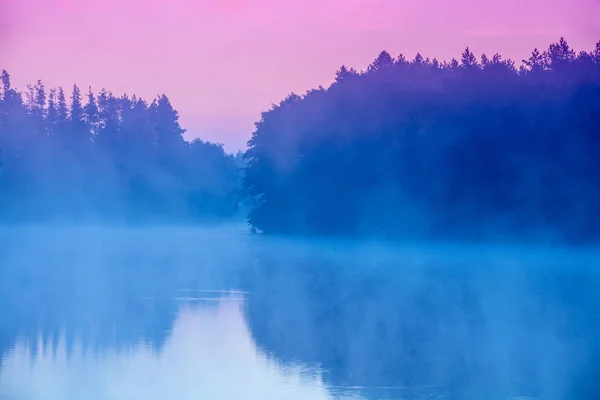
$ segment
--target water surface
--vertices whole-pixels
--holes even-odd
[[[0,230],[0,399],[339,399],[502,399],[513,398],[552,399],[598,399],[600,309],[598,258],[595,251],[519,247],[436,245],[390,245],[344,241],[298,241],[251,236],[230,227],[221,229],[11,228]]]

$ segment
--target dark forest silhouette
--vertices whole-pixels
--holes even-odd
[[[12,88],[9,74],[3,70],[0,94],[0,222],[108,221],[131,222],[176,222],[230,217],[236,212],[241,162],[241,154],[235,157],[224,152],[222,146],[197,139],[190,142],[185,141],[177,112],[164,94],[149,103],[135,96],[116,97],[106,89],[95,95],[90,88],[85,102],[78,86],[74,85],[69,102],[62,88],[47,90],[41,80],[34,86],[29,86],[24,94]]]
[[[418,55],[411,61],[382,52],[362,73],[342,66],[330,87],[313,89],[301,96],[293,94],[262,115],[245,154],[247,164],[243,186],[244,193],[253,203],[248,219],[251,225],[267,233],[311,235],[372,235],[388,237],[416,237],[470,239],[540,238],[579,241],[600,239],[600,43],[590,52],[577,53],[562,39],[542,52],[535,49],[521,67],[497,54],[478,58],[467,48],[459,60],[441,62]]]
[[[149,103],[135,96],[116,97],[108,91],[83,95],[75,85],[68,99],[62,88],[47,90],[41,81],[21,93],[11,87],[9,74],[3,70],[0,103],[0,222],[47,221],[119,221],[184,222],[230,217],[236,212],[240,186],[240,168],[246,165],[241,188],[243,198],[250,203],[249,224],[267,233],[287,234],[490,239],[513,237],[588,241],[600,239],[600,156],[600,41],[592,51],[576,53],[563,38],[541,53],[536,48],[520,67],[498,55],[477,57],[467,48],[459,60],[441,62],[418,55],[411,61],[382,52],[364,72],[341,66],[331,87],[314,89],[301,96],[293,94],[262,114],[244,157],[226,154],[221,146],[199,140],[185,142],[176,111],[164,94]]]

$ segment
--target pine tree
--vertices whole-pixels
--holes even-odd
[[[0,92],[0,135],[7,135],[3,132],[3,128],[5,128],[7,121],[6,122],[7,117],[11,94],[10,93],[11,89],[10,84],[10,76],[6,70],[2,70],[1,77],[2,86]],[[2,140],[1,136],[0,140]]]
[[[546,56],[548,61],[549,67],[553,70],[558,70],[566,68],[571,62],[575,60],[576,56],[575,51],[571,48],[563,37],[561,37],[558,43],[551,44],[546,52]]]
[[[458,70],[458,69],[460,65],[458,61],[454,57],[447,66],[450,71],[454,71]]]
[[[359,75],[358,74],[356,70],[352,68],[348,69],[345,65],[342,65],[338,71],[336,71],[335,76],[335,80],[336,82],[340,82],[346,80],[351,77]]]
[[[82,96],[79,89],[77,85],[74,85],[73,90],[71,97],[71,109],[70,116],[71,122],[75,123],[79,123],[84,121],[84,116],[82,102]]]
[[[471,69],[478,68],[479,66],[477,59],[472,51],[470,51],[469,47],[467,47],[461,56],[461,67],[467,69]]]
[[[490,60],[489,59],[485,53],[484,52],[481,56],[481,64],[484,68],[487,67],[490,62]]]
[[[46,119],[45,117],[47,131],[49,136],[52,137],[56,136],[57,132],[58,120],[59,120],[58,116],[57,95],[56,89],[50,89],[48,97],[48,107],[46,113]]]
[[[89,131],[91,137],[94,138],[98,132],[99,126],[99,112],[98,107],[95,96],[90,86],[88,90],[87,101],[83,111],[84,113],[84,119]]]
[[[546,69],[548,64],[546,55],[542,53],[536,48],[532,52],[531,56],[526,60],[522,60],[524,66],[523,70],[526,72],[540,72]]]
[[[71,105],[69,115],[69,122],[67,130],[68,133],[66,145],[74,151],[79,152],[83,151],[84,149],[89,143],[90,136],[89,131],[86,126],[84,111],[82,103],[82,96],[78,86],[74,84],[71,96]]]
[[[386,51],[382,51],[374,61],[369,65],[368,70],[369,71],[375,71],[390,67],[394,65],[394,61],[390,54]]]
[[[172,106],[167,96],[163,94],[158,99],[154,101],[152,109],[153,111],[153,119],[156,145],[160,153],[164,155],[177,155],[184,144],[183,135],[186,131],[179,125],[179,114]]]
[[[69,130],[69,123],[68,108],[63,88],[59,86],[57,94],[57,101],[56,136],[57,140],[61,143],[61,146],[68,142]]]
[[[32,107],[33,123],[35,126],[36,131],[36,135],[43,137],[48,137],[48,131],[45,122],[47,97],[44,84],[39,79],[36,84],[33,88],[33,102]]]
[[[142,99],[135,98],[132,99],[133,105],[131,115],[134,122],[135,130],[135,141],[140,150],[140,154],[149,156],[154,144],[153,128],[150,119],[148,103]]]
[[[45,86],[41,80],[38,80],[36,85],[35,88],[35,100],[36,108],[39,110],[44,110],[46,106],[47,97],[45,89]]]
[[[3,70],[0,79],[2,83],[2,99],[0,103],[0,146],[12,147],[14,149],[18,148],[30,132],[32,126],[28,126],[29,121],[27,117],[27,110],[22,99],[21,93],[11,87],[11,83],[10,76],[6,70]]]
[[[414,60],[413,60],[412,64],[416,66],[422,66],[424,63],[424,59],[420,53],[417,53],[415,56]]]
[[[118,103],[112,92],[102,89],[98,98],[99,122],[97,136],[97,141],[100,148],[107,152],[114,153],[118,151],[119,145],[120,116]]]
[[[9,101],[11,96],[12,90],[11,85],[10,76],[6,70],[2,70],[1,77],[0,79],[2,83],[2,100],[5,102]]]
[[[10,76],[6,70],[2,70],[0,79],[2,84],[0,92],[0,155],[5,152],[8,140],[7,135],[8,137],[7,126],[8,112],[10,100]]]
[[[399,54],[394,63],[395,66],[400,66],[398,67],[407,66],[409,63],[405,56],[401,53],[402,54]]]
[[[63,90],[60,86],[58,90],[57,101],[57,114],[59,122],[66,122],[68,119],[68,109],[65,95]]]
[[[30,113],[32,114],[34,113],[35,105],[35,98],[34,89],[33,85],[29,84],[25,87],[27,88],[27,92],[25,94],[26,101],[25,102],[27,108]]]

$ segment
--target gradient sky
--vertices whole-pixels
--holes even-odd
[[[198,137],[222,143],[231,151],[244,148],[261,113],[292,91],[302,93],[313,87],[330,84],[336,70],[343,64],[363,70],[383,48],[395,56],[402,53],[411,59],[416,52],[441,59],[457,58],[467,45],[477,54],[499,52],[518,61],[527,56],[534,47],[544,48],[563,35],[576,50],[590,50],[600,38],[600,0],[238,0],[0,0],[0,67],[9,70],[16,86],[24,90],[26,84],[41,79],[49,86],[79,84],[86,92],[89,85],[96,91],[104,87],[118,94],[135,94],[150,99],[159,93],[166,93],[180,112],[183,127],[188,129],[187,138]]]

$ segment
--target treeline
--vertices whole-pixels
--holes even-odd
[[[498,54],[477,58],[468,47],[459,59],[443,62],[418,55],[410,62],[402,55],[394,58],[384,51],[362,72],[341,66],[329,88],[318,87],[301,96],[293,94],[263,114],[251,139],[245,157],[248,164],[243,184],[244,195],[254,202],[248,219],[253,226],[268,233],[335,235],[374,235],[388,237],[420,237],[454,239],[495,239],[520,238],[583,241],[600,240],[600,41],[592,51],[576,53],[563,39],[541,52],[536,49],[520,66]]]
[[[78,86],[74,86],[69,101],[62,88],[47,90],[41,80],[22,93],[12,87],[9,74],[3,70],[0,92],[0,223],[76,221],[173,222],[231,217],[236,211],[240,172],[243,162],[240,154],[236,157],[225,153],[222,146],[199,140],[185,141],[177,112],[164,94],[149,103],[135,96],[116,96],[104,89],[99,93],[89,92],[83,97]]]

